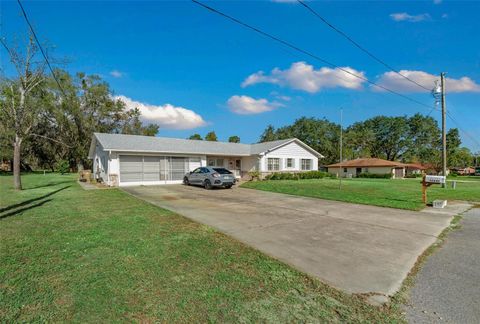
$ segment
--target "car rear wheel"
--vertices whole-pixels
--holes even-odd
[[[183,181],[184,185],[190,185],[189,181],[187,177],[184,177]]]
[[[205,189],[209,190],[213,188],[212,187],[210,180],[205,180],[204,185]]]

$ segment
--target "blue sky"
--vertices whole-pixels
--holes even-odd
[[[391,94],[373,89],[370,85],[256,34],[188,1],[164,2],[160,1],[138,2],[85,2],[75,1],[55,2],[25,1],[24,6],[39,36],[55,46],[54,57],[69,58],[68,70],[102,75],[110,84],[115,93],[126,101],[129,106],[140,106],[146,121],[155,121],[161,125],[160,136],[185,137],[197,132],[203,135],[213,129],[222,141],[232,135],[239,135],[243,142],[256,142],[266,126],[272,124],[277,127],[291,123],[301,116],[323,117],[339,122],[339,108],[343,107],[345,125],[380,114],[392,116],[417,113],[429,113],[428,109]],[[480,45],[478,41],[480,2],[439,1],[403,2],[321,1],[308,4],[358,42],[397,69],[429,87],[433,87],[433,80],[442,70],[449,73],[447,107],[464,129],[480,141]],[[225,1],[206,3],[220,10],[292,43],[372,81],[380,83],[429,105],[433,105],[433,96],[398,78],[322,23],[299,4],[268,1]],[[1,35],[9,39],[27,29],[16,1],[1,1]],[[462,135],[465,145],[479,152],[480,147],[467,137]],[[2,52],[2,67],[9,72],[6,54]],[[435,110],[431,115],[439,120],[440,114]],[[449,119],[447,125],[455,127]]]

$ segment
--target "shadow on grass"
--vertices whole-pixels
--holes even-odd
[[[37,189],[42,188],[49,187],[58,185],[66,183],[70,183],[73,181],[71,180],[64,180],[66,181],[54,182],[50,182],[45,184],[32,187],[29,187],[23,189],[25,190]]]
[[[34,198],[15,204],[5,207],[0,209],[0,213],[2,213],[12,209],[15,209],[24,206],[51,196],[72,186],[66,186],[53,191],[48,193],[44,195]],[[0,216],[0,218],[4,218],[4,214],[3,216]]]
[[[14,216],[25,211],[38,207],[39,207],[52,200],[53,199],[46,199],[35,204],[22,208],[15,210],[9,213],[3,214],[5,215],[0,215],[0,219],[3,219],[9,217]]]

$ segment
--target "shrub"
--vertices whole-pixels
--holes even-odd
[[[297,180],[298,178],[297,174],[281,172],[276,172],[270,174],[265,177],[266,180]]]
[[[319,179],[331,176],[328,173],[320,171],[308,171],[306,172],[293,173],[285,172],[278,172],[272,173],[266,176],[264,180],[289,180],[310,179]]]
[[[406,177],[404,178],[420,178],[424,175],[420,174],[408,174],[404,176]]]
[[[57,172],[61,173],[62,175],[66,173],[69,173],[70,169],[70,165],[68,161],[66,160],[60,160],[57,164]]]
[[[377,174],[369,173],[365,172],[367,173],[361,173],[356,176],[359,178],[371,178],[386,179],[390,179],[392,178],[392,174],[391,173],[385,174]]]
[[[327,172],[317,171],[306,171],[308,172],[303,172],[298,174],[300,179],[319,179],[331,176]]]
[[[247,173],[249,174],[247,175],[249,175],[251,180],[256,181],[254,180],[259,180],[260,178],[260,172],[258,171],[251,171]]]

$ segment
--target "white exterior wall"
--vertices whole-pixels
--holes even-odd
[[[267,159],[270,158],[280,158],[280,170],[275,172],[282,171],[284,172],[289,171],[306,171],[301,169],[301,159],[308,159],[312,160],[311,165],[311,170],[318,170],[318,157],[300,145],[294,142],[288,144],[277,149],[271,151],[267,153],[261,158],[260,163],[261,172],[273,172],[268,170]],[[286,158],[293,158],[295,162],[293,168],[286,168]]]
[[[108,175],[110,168],[108,156],[108,152],[103,150],[102,146],[98,143],[95,150],[95,155],[93,161],[93,166],[92,171],[94,179],[98,179],[99,177],[103,179],[103,181],[107,181]]]
[[[244,172],[248,172],[257,170],[259,163],[260,157],[256,155],[255,156],[243,157],[242,160],[241,170]]]
[[[158,153],[154,154],[141,153],[129,152],[111,152],[108,161],[108,168],[109,172],[104,174],[103,179],[107,185],[113,186],[118,184],[119,186],[152,185],[173,184],[177,184],[183,181],[172,180],[164,181],[150,181],[130,182],[126,183],[121,181],[120,166],[120,155],[152,156],[164,156],[183,157],[200,158],[200,162],[201,166],[206,166],[207,161],[205,155],[191,155],[171,154],[167,153],[163,154]],[[98,150],[95,155],[104,155],[108,157],[109,154],[110,153],[102,150]],[[192,163],[191,167],[189,162],[189,171],[193,171],[193,167],[194,168],[198,167],[198,163]],[[116,184],[114,180],[116,176],[118,183]],[[94,160],[94,171],[95,169],[95,158]]]

